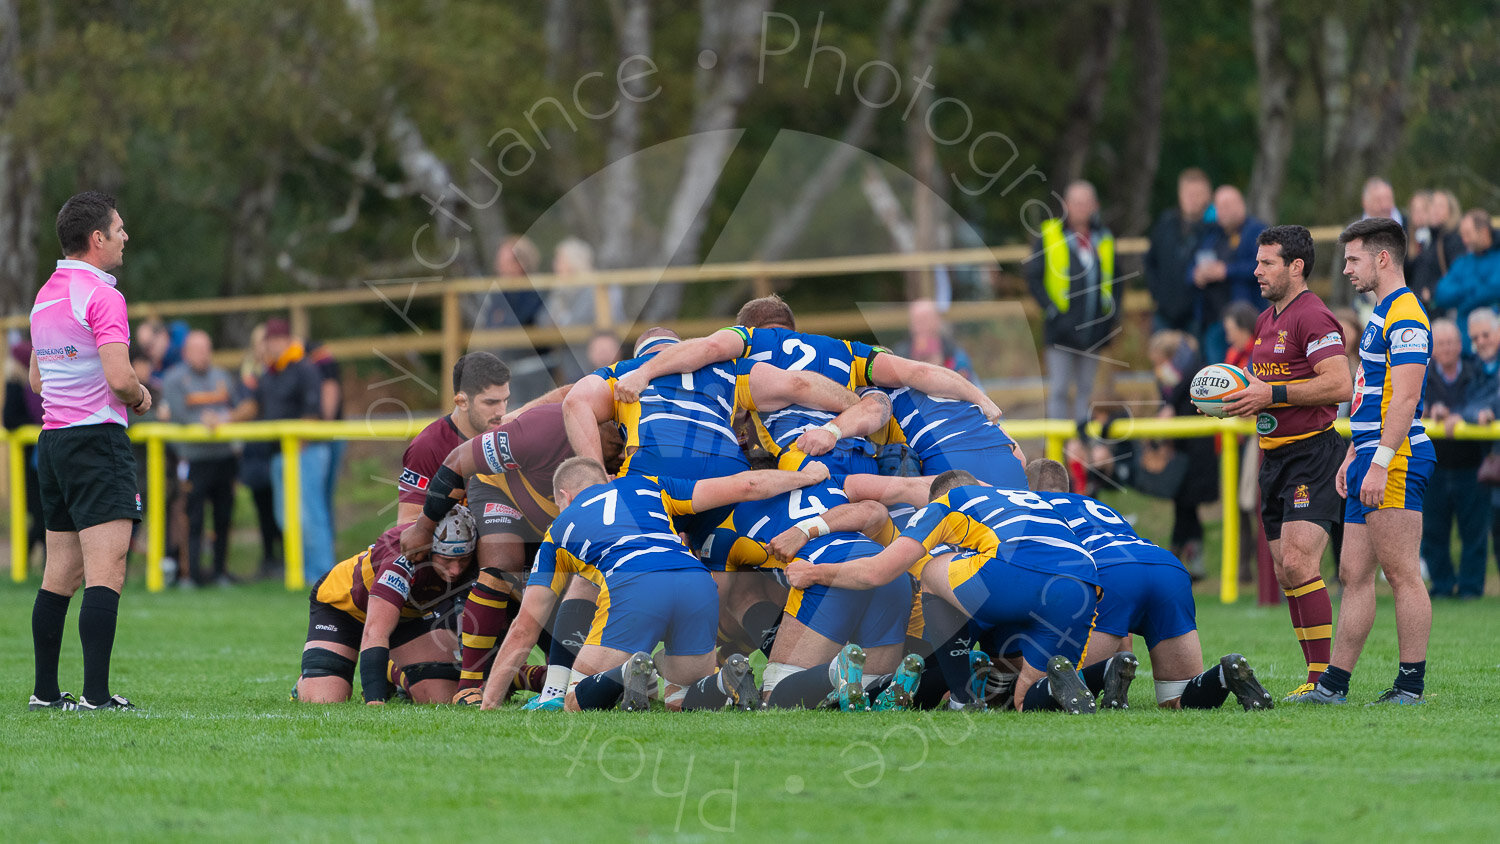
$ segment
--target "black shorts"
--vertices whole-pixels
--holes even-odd
[[[310,618],[306,642],[324,642],[342,645],[359,652],[361,643],[364,623],[349,613],[316,599],[317,586],[310,601]],[[390,636],[389,649],[394,650],[435,630],[454,628],[455,622],[448,613],[433,613],[420,618],[402,618]]]
[[[1259,475],[1262,523],[1268,541],[1280,539],[1282,524],[1288,521],[1311,521],[1341,524],[1345,501],[1336,491],[1335,478],[1347,451],[1348,444],[1340,434],[1330,429],[1306,439],[1263,452]]]
[[[506,491],[475,478],[466,485],[468,507],[475,519],[478,536],[482,538],[501,535],[518,537],[530,546],[532,554],[542,541],[542,537],[531,525]],[[529,555],[525,563],[529,567],[531,560]]]
[[[58,532],[75,532],[116,520],[141,521],[142,500],[136,485],[136,464],[125,428],[118,424],[105,423],[41,431],[36,450],[40,498],[45,529]]]

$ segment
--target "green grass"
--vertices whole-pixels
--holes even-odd
[[[268,585],[148,595],[134,578],[123,598],[113,686],[142,705],[142,713],[27,713],[23,706],[31,682],[29,612],[36,583],[0,586],[0,833],[6,840],[374,840],[718,840],[728,833],[745,840],[893,840],[1029,838],[1346,840],[1493,835],[1493,798],[1500,785],[1500,729],[1493,714],[1500,681],[1493,652],[1497,600],[1437,606],[1427,706],[1395,709],[1281,707],[1269,713],[1157,711],[1148,675],[1137,678],[1134,710],[1073,718],[1050,714],[870,713],[525,714],[514,708],[495,713],[445,707],[301,706],[287,701],[306,627],[306,597]],[[1202,601],[1199,621],[1208,655],[1243,650],[1277,698],[1301,681],[1301,663],[1284,610]],[[1386,601],[1353,684],[1352,701],[1372,700],[1389,682],[1396,657],[1391,607]],[[63,687],[77,691],[82,670],[71,623],[63,658]]]

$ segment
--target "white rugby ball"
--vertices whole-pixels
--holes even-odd
[[[1236,400],[1236,394],[1249,385],[1248,374],[1241,368],[1233,365],[1220,363],[1205,366],[1193,378],[1190,385],[1190,397],[1194,405],[1206,415],[1221,418],[1226,416],[1224,406]]]

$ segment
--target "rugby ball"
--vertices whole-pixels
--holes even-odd
[[[1236,400],[1236,394],[1249,385],[1249,379],[1247,373],[1239,367],[1221,363],[1208,365],[1200,370],[1193,378],[1190,385],[1190,397],[1193,404],[1205,415],[1221,418],[1226,416],[1224,406]]]

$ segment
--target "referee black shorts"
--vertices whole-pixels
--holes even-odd
[[[1335,477],[1347,452],[1348,442],[1332,428],[1311,437],[1263,452],[1259,473],[1262,524],[1268,541],[1280,539],[1283,522],[1291,521],[1310,521],[1337,524],[1341,522],[1345,503],[1336,490]]]
[[[44,430],[40,434],[36,450],[40,497],[45,529],[58,532],[76,532],[115,520],[141,521],[142,500],[136,485],[136,465],[125,427],[118,424],[101,424]]]

